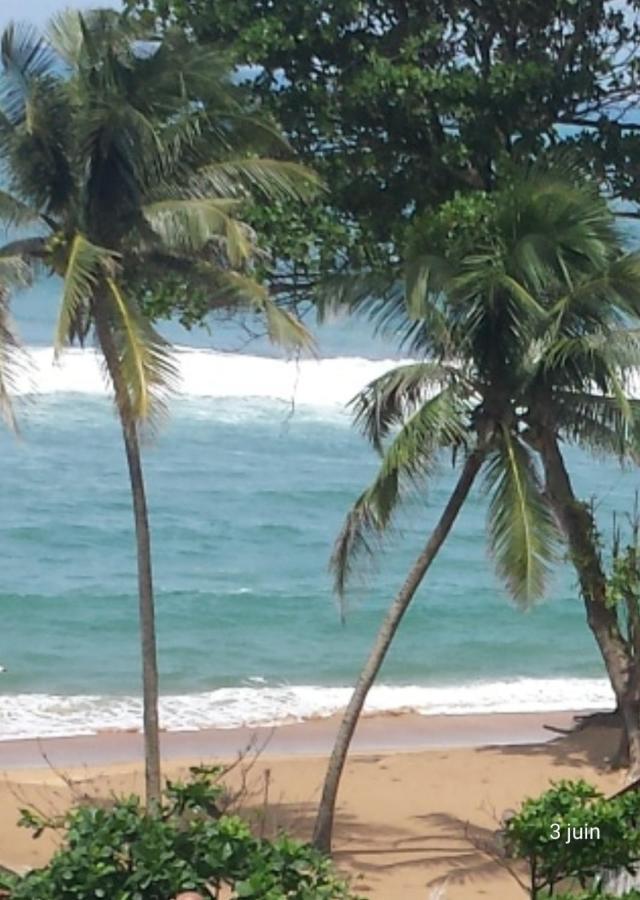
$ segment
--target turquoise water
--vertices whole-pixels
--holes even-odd
[[[418,504],[366,583],[353,591],[345,624],[341,623],[327,568],[332,543],[347,509],[375,470],[375,456],[351,427],[343,405],[359,386],[391,365],[392,348],[371,340],[364,326],[336,326],[321,334],[321,361],[296,364],[265,357],[262,345],[251,346],[249,355],[205,349],[222,344],[231,350],[240,336],[230,328],[193,338],[168,329],[185,347],[179,355],[184,392],[174,400],[169,421],[144,455],[153,533],[164,722],[172,728],[283,720],[331,712],[341,705],[388,603],[440,510],[454,477],[446,461],[424,504]],[[117,424],[92,350],[72,352],[59,369],[51,367],[48,342],[53,285],[25,299],[22,329],[32,349],[33,367],[19,402],[23,431],[21,441],[0,432],[1,663],[8,670],[0,676],[0,737],[78,732],[139,722],[139,672],[133,544],[129,495]],[[569,568],[559,564],[546,601],[525,613],[512,607],[494,576],[484,542],[485,499],[477,489],[411,609],[371,700],[374,708],[410,707],[425,712],[583,707],[608,701],[609,693]],[[599,498],[598,516],[607,530],[613,510],[630,509],[639,474],[567,450],[578,493]]]

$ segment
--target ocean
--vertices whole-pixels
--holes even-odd
[[[415,502],[375,567],[352,590],[343,624],[327,568],[333,541],[351,503],[375,472],[376,456],[352,426],[344,405],[358,389],[398,361],[395,346],[373,336],[366,323],[339,322],[318,331],[319,358],[290,362],[259,340],[241,349],[246,333],[237,325],[221,322],[191,335],[171,323],[162,329],[176,344],[182,382],[164,427],[144,452],[152,527],[157,602],[162,725],[172,729],[275,723],[331,714],[343,705],[384,612],[439,513],[455,476],[447,459],[421,502]],[[95,732],[100,729],[138,727],[141,719],[135,564],[129,491],[118,427],[95,351],[73,349],[54,367],[51,342],[58,287],[53,281],[16,298],[15,312],[32,361],[16,400],[22,429],[19,439],[1,430],[0,606],[0,739]],[[411,709],[424,714],[589,708],[610,705],[612,696],[580,602],[573,571],[560,561],[545,600],[524,612],[510,602],[493,572],[485,541],[486,497],[476,489],[413,604],[370,699],[369,710]],[[608,538],[613,511],[629,511],[640,479],[635,471],[566,449],[578,494],[597,498],[598,520]]]

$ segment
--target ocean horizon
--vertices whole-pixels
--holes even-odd
[[[327,567],[333,542],[349,506],[375,473],[377,457],[352,426],[345,404],[362,386],[397,363],[399,355],[392,342],[373,337],[366,323],[338,323],[318,331],[319,358],[289,361],[259,340],[240,353],[243,331],[228,322],[191,334],[170,323],[162,330],[175,344],[182,383],[159,434],[144,449],[154,554],[163,727],[174,730],[280,723],[330,715],[343,707],[384,612],[440,512],[456,475],[445,458],[439,475],[399,522],[397,532],[363,582],[353,584],[343,625]],[[97,355],[92,348],[70,350],[54,365],[51,345],[57,286],[51,282],[17,298],[15,308],[30,360],[15,397],[22,433],[18,439],[2,429],[0,546],[2,550],[0,665],[0,740],[139,727],[141,716],[135,563],[129,491],[118,427]],[[585,617],[573,570],[559,559],[545,600],[526,611],[515,608],[494,574],[485,541],[486,497],[478,484],[414,602],[369,700],[368,711],[411,710],[422,714],[547,711],[609,707],[614,701]],[[595,499],[599,525],[608,543],[614,514],[631,511],[639,473],[567,447],[567,457],[579,497]]]

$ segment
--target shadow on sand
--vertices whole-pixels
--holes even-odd
[[[579,768],[588,767],[602,772],[610,770],[611,760],[615,758],[620,738],[620,724],[617,714],[612,712],[575,716],[575,725],[571,730],[549,729],[557,736],[544,743],[521,745],[516,744],[499,746],[489,745],[481,748],[481,752],[501,753],[507,756],[541,757],[558,766]]]
[[[355,874],[353,888],[364,894],[379,887],[390,870],[394,870],[394,883],[420,884],[421,897],[438,896],[435,889],[444,882],[447,886],[446,897],[455,886],[473,883],[479,895],[483,893],[483,884],[501,878],[501,897],[527,897],[524,867],[504,857],[501,835],[501,817],[509,811],[498,809],[489,817],[495,820],[487,827],[466,821],[442,810],[428,810],[428,792],[425,792],[425,814],[412,815],[400,826],[382,821],[366,821],[348,813],[344,806],[337,808],[334,858],[341,869]],[[614,756],[619,740],[619,726],[614,714],[597,714],[577,718],[573,730],[558,732],[547,743],[485,746],[478,753],[541,761],[553,780],[553,768],[565,769],[559,777],[588,777],[591,772],[604,773],[609,770],[609,760]],[[254,808],[254,814],[264,816],[262,824],[267,835],[285,829],[303,839],[310,839],[316,808],[316,803],[289,804],[272,800],[266,812]],[[358,757],[358,764],[380,764],[384,757]],[[526,788],[513,806],[518,806],[527,793]],[[465,786],[459,783],[453,788],[465,791]]]

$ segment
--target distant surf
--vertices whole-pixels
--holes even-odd
[[[602,679],[523,679],[481,682],[452,686],[381,685],[372,688],[365,709],[366,714],[410,712],[422,715],[511,713],[611,708],[614,697],[607,681]],[[160,704],[161,726],[170,731],[192,731],[207,728],[230,728],[244,726],[268,726],[331,716],[344,708],[352,690],[348,687],[264,685],[259,682],[253,686],[222,688],[207,693],[164,696]],[[17,694],[0,697],[0,740],[94,734],[101,731],[139,729],[141,725],[141,702],[135,697],[77,696],[55,696],[43,694]]]
[[[334,357],[319,359],[292,360],[180,347],[175,351],[180,377],[179,390],[183,396],[205,398],[260,398],[311,406],[343,406],[366,384],[396,366],[399,361],[394,359],[374,360],[358,357]],[[28,348],[28,363],[18,380],[16,393],[24,394],[78,393],[88,395],[106,395],[107,387],[99,356],[94,349],[69,349],[55,362],[52,348]]]

